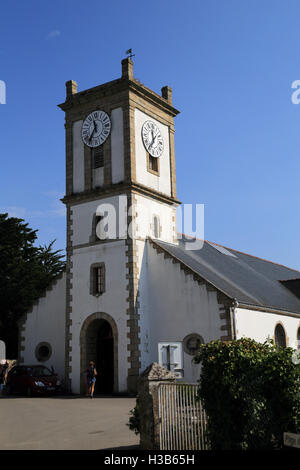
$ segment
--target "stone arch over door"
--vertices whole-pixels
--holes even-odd
[[[98,346],[95,346],[101,325],[107,322],[111,328],[113,339],[113,392],[118,392],[119,389],[118,384],[118,333],[117,326],[113,318],[109,315],[103,312],[97,312],[87,317],[82,326],[80,336],[80,392],[85,394],[86,388],[84,378],[84,372],[88,366],[88,361],[97,359],[94,357],[93,350]],[[99,371],[100,375],[101,371]]]

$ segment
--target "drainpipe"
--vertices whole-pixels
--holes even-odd
[[[237,340],[236,329],[235,310],[238,306],[239,304],[237,300],[238,299],[233,299],[233,301],[230,308],[230,313],[231,325],[233,340]]]

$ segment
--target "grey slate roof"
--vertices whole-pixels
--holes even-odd
[[[251,306],[266,307],[293,313],[300,314],[300,299],[279,281],[295,279],[300,279],[300,272],[296,270],[277,264],[209,242],[205,241],[202,248],[198,250],[186,250],[183,243],[175,245],[154,239],[153,242],[179,260],[221,291],[226,294],[229,298],[236,299],[239,303]]]

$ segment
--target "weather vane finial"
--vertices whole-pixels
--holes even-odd
[[[131,58],[130,59],[136,55],[132,53],[132,48],[131,48],[126,51],[127,57],[127,58]]]

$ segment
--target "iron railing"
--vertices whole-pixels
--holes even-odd
[[[197,397],[197,384],[191,384],[170,383],[166,384],[160,384],[158,392],[159,404],[160,442],[160,450],[204,450],[208,449],[208,444],[205,436],[206,424],[206,419],[205,412],[200,401],[196,399]]]

